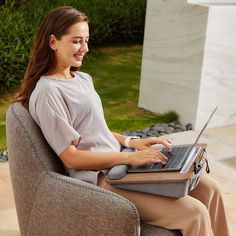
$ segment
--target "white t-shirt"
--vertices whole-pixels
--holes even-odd
[[[98,152],[120,152],[121,147],[119,143],[115,138],[107,126],[104,116],[102,104],[99,96],[94,88],[92,78],[88,74],[76,71],[78,72],[72,72],[75,76],[71,79],[66,79],[43,76],[40,79],[30,97],[29,104],[29,110],[31,115],[42,131],[48,143],[58,156],[72,143],[77,149]],[[68,170],[71,177],[73,177],[92,183],[96,184],[99,171],[88,171],[72,170]]]

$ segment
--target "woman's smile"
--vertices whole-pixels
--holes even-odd
[[[84,54],[74,54],[74,58],[79,61],[82,61],[84,56]]]

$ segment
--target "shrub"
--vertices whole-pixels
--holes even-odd
[[[0,57],[0,94],[17,88],[27,66],[29,52],[32,45],[33,37],[38,26],[42,19],[48,11],[58,6],[69,5],[74,7],[82,11],[86,12],[90,19],[90,32],[91,38],[90,43],[90,47],[113,44],[142,43],[144,27],[146,4],[146,0],[59,0],[7,0],[0,3],[0,48],[1,52]]]

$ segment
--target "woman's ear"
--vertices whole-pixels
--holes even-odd
[[[56,35],[50,35],[49,40],[49,45],[52,50],[56,51],[57,50],[56,46],[56,42],[57,40],[55,36]]]

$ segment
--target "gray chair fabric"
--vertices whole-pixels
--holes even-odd
[[[132,203],[123,197],[102,188],[64,175],[64,168],[60,160],[50,147],[44,138],[40,129],[31,117],[28,111],[19,103],[15,103],[9,107],[6,118],[7,134],[7,142],[9,157],[9,165],[16,207],[20,230],[22,236],[38,236],[45,235],[49,236],[104,235],[125,235],[129,236],[136,235],[152,235],[173,236],[182,235],[177,231],[172,231],[158,227],[148,225],[140,222],[138,211]]]

